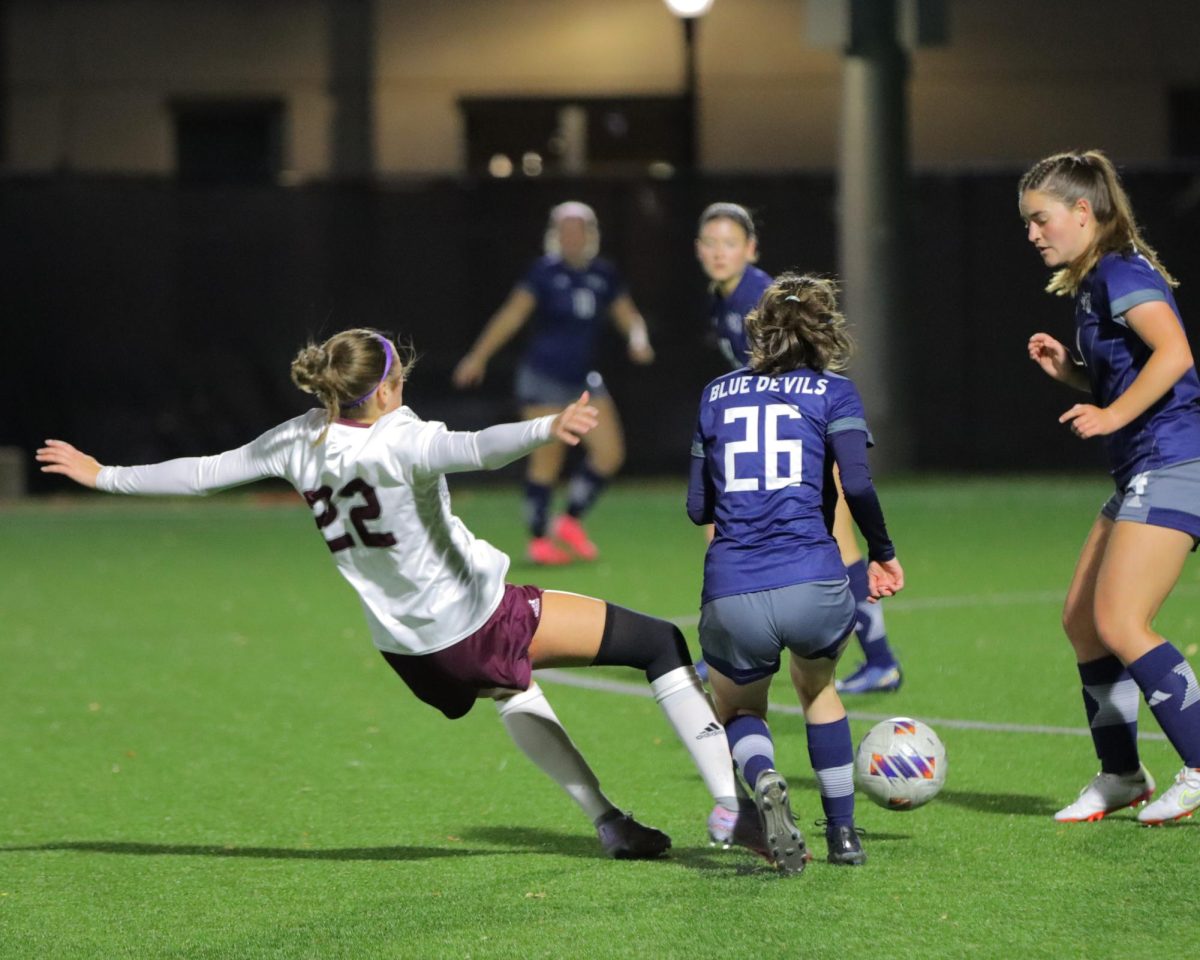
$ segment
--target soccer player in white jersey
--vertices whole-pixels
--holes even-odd
[[[466,714],[479,697],[492,697],[516,746],[570,795],[594,824],[605,853],[616,858],[653,858],[666,852],[671,841],[663,832],[641,825],[610,802],[530,674],[535,667],[621,664],[643,669],[660,706],[691,756],[716,803],[707,823],[711,838],[756,845],[756,823],[740,814],[732,763],[723,731],[695,673],[682,633],[670,623],[588,597],[505,583],[510,558],[473,534],[451,512],[445,473],[498,468],[553,440],[575,445],[596,425],[598,415],[586,393],[554,414],[474,432],[451,432],[443,423],[422,421],[401,399],[411,360],[385,334],[353,328],[300,351],[291,365],[293,382],[319,399],[323,406],[279,425],[244,446],[224,453],[135,467],[104,466],[64,441],[50,440],[36,453],[44,472],[63,475],[87,487],[123,494],[202,494],[270,477],[287,479],[313,508],[317,528],[339,571],[359,594],[374,644],[415,694],[453,720]]]
[[[706,553],[699,634],[713,692],[738,767],[754,794],[771,857],[784,873],[800,873],[807,859],[806,845],[792,818],[787,780],[776,770],[774,744],[766,721],[769,687],[787,649],[791,677],[804,711],[809,755],[818,781],[829,863],[845,866],[863,865],[865,856],[854,821],[853,746],[848,718],[834,681],[835,667],[855,624],[855,601],[829,521],[838,495],[832,468],[838,466],[845,500],[868,545],[868,583],[872,603],[903,588],[904,575],[888,533],[867,465],[868,433],[863,406],[853,382],[838,373],[847,365],[851,343],[831,279],[785,272],[769,286],[747,318],[748,365],[713,380],[702,393],[693,444],[687,510],[695,524],[715,523],[715,535]]]
[[[1190,816],[1200,805],[1200,689],[1192,667],[1176,647],[1153,629],[1153,620],[1181,574],[1185,560],[1200,541],[1200,381],[1172,289],[1177,284],[1140,235],[1128,197],[1110,160],[1100,151],[1056,154],[1039,161],[1022,177],[1018,190],[1020,213],[1043,264],[1056,269],[1046,290],[1074,298],[1074,352],[1050,334],[1037,332],[1028,340],[1028,355],[1049,376],[1090,396],[1090,402],[1074,404],[1058,418],[1079,438],[1103,437],[1116,490],[1102,507],[1086,539],[1065,601],[1062,622],[1076,657],[1090,729],[1101,768],[1075,801],[1056,813],[1059,822],[1097,821],[1112,812],[1148,801],[1157,785],[1138,757],[1137,736],[1138,691],[1185,764],[1164,794],[1138,811],[1138,821],[1153,825]]]

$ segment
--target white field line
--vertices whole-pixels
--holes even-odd
[[[653,696],[649,685],[622,681],[587,675],[584,671],[561,669],[543,669],[535,672],[535,679],[589,690],[648,698]],[[920,719],[935,728],[973,730],[996,733],[1037,734],[1061,735],[1087,737],[1091,732],[1085,728],[978,721],[950,718],[938,718],[921,715]],[[848,710],[849,719],[857,721],[877,722],[905,714],[895,711],[888,713],[876,713]],[[797,704],[771,703],[770,712],[802,716],[802,708]],[[1161,733],[1139,731],[1139,740],[1151,740],[1162,741],[1166,739]]]

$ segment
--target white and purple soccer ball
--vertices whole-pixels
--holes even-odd
[[[937,734],[924,722],[910,718],[897,717],[877,723],[863,738],[856,753],[854,771],[856,787],[878,805],[889,810],[913,810],[933,799],[943,787],[946,775],[946,750]]]

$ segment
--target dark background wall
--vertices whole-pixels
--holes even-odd
[[[0,181],[4,376],[0,381],[0,443],[31,451],[47,436],[64,437],[111,463],[145,462],[233,447],[311,404],[288,381],[288,361],[301,343],[351,325],[373,325],[410,335],[422,355],[407,400],[421,415],[468,429],[516,415],[508,390],[518,350],[510,347],[494,362],[483,390],[459,394],[448,383],[453,365],[538,251],[548,207],[568,197],[589,201],[600,214],[604,252],[620,265],[649,324],[660,359],[652,368],[631,367],[616,336],[607,339],[601,366],[623,413],[629,437],[629,474],[683,474],[697,392],[724,366],[703,341],[704,282],[691,250],[696,215],[708,201],[733,198],[750,206],[760,218],[763,268],[836,272],[834,182],[827,176],[745,176],[689,180],[536,181],[452,180],[366,187],[187,186],[159,180],[15,179]],[[1100,448],[1071,440],[1054,419],[1073,399],[1025,360],[1024,341],[1038,328],[1069,337],[1071,305],[1042,294],[1046,274],[1028,245],[1016,209],[1016,169],[999,172],[918,176],[912,188],[907,307],[899,357],[917,469],[941,471],[1059,469],[1100,466]],[[1184,285],[1178,295],[1185,319],[1200,270],[1200,176],[1185,169],[1126,172],[1126,180],[1148,237]],[[30,487],[49,490],[30,464]]]

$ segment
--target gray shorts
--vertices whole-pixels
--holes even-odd
[[[515,394],[520,403],[527,406],[564,406],[576,400],[585,389],[595,398],[609,395],[602,377],[597,371],[590,371],[582,381],[561,380],[534,369],[522,363],[518,368],[515,379]]]
[[[1176,464],[1135,475],[1129,482],[1124,491],[1115,492],[1101,508],[1102,515],[1113,521],[1129,521],[1181,530],[1200,542],[1200,459]]]
[[[837,660],[855,623],[855,603],[846,578],[838,580],[807,582],[759,592],[717,598],[702,605],[699,627],[700,641],[705,660],[736,683],[746,684],[779,671],[781,654],[784,647],[803,659],[827,658]]]

